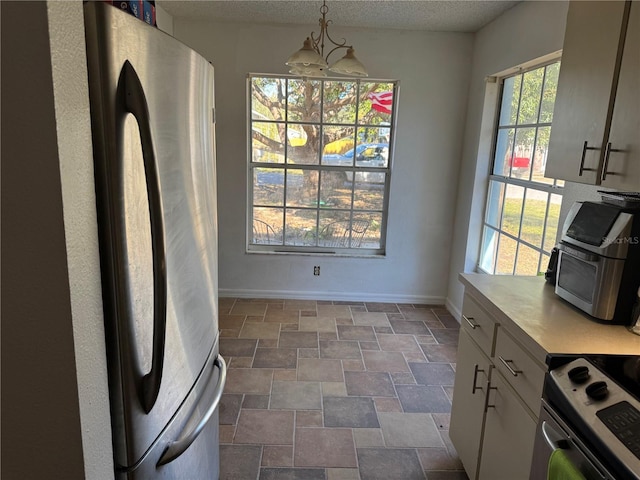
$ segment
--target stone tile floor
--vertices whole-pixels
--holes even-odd
[[[381,303],[221,298],[220,303],[220,351],[229,364],[228,377],[220,408],[221,480],[468,480],[448,435],[459,323],[441,306]]]

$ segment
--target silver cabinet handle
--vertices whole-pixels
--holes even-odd
[[[484,412],[487,413],[489,408],[496,408],[496,404],[490,404],[490,395],[492,390],[498,390],[498,387],[492,386],[491,387],[491,382],[488,382],[487,384],[488,390],[487,388],[487,393],[485,399],[485,405]]]
[[[513,376],[517,377],[519,375],[517,374],[521,374],[524,372],[521,370],[514,370],[510,365],[514,363],[513,360],[506,360],[501,356],[497,357],[509,371]]]
[[[617,149],[612,149],[612,143],[608,142],[606,146],[604,158],[603,168],[601,177],[601,181],[604,182],[608,175],[615,175],[615,173],[608,172],[609,159],[611,152],[622,152],[625,150]]]
[[[480,326],[478,324],[474,322],[474,318],[472,317],[468,317],[464,315],[462,315],[462,317],[469,325],[472,329],[475,329]]]
[[[478,364],[475,364],[474,368],[474,372],[472,390],[472,395],[476,394],[476,390],[482,390],[482,388],[481,387],[477,387],[477,381],[478,373],[483,372],[484,374],[485,370],[484,369],[480,369]]]
[[[582,176],[583,172],[586,171],[594,171],[597,169],[590,168],[586,168],[584,167],[586,152],[588,150],[599,150],[599,148],[595,147],[589,147],[588,145],[588,141],[584,141],[582,152],[580,165],[579,170],[579,176]]]
[[[186,433],[176,440],[169,443],[163,454],[156,465],[158,466],[166,464],[174,460],[184,453],[200,434],[218,407],[226,381],[226,374],[227,370],[225,361],[221,355],[218,355],[213,365],[218,367],[220,371],[217,383],[215,389],[214,397],[209,407],[197,424],[192,430]]]

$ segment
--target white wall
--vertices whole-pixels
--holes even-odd
[[[173,17],[166,12],[161,6],[156,4],[156,24],[159,29],[170,35],[173,35]]]
[[[460,173],[449,278],[447,305],[454,313],[459,314],[462,305],[463,287],[458,280],[459,272],[473,272],[477,266],[482,221],[485,204],[487,183],[491,159],[482,151],[478,152],[486,77],[562,49],[568,1],[526,1],[517,5],[482,29],[477,33],[474,47],[463,154]],[[566,189],[571,198],[573,186],[569,184]],[[585,191],[577,187],[580,196]]]
[[[217,145],[220,252],[219,278],[221,295],[411,301],[416,302],[443,302],[446,293],[456,188],[464,125],[473,38],[471,34],[355,29],[342,30],[332,25],[331,32],[334,38],[348,38],[373,78],[400,79],[396,150],[392,176],[386,258],[337,258],[325,256],[245,254],[245,237],[247,202],[247,160],[246,73],[288,73],[283,61],[298,48],[314,27],[211,23],[174,18],[174,35],[212,61],[216,71]],[[321,265],[321,277],[312,276],[312,265]]]

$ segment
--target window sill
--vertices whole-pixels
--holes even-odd
[[[258,250],[246,249],[244,253],[251,255],[264,255],[287,256],[295,255],[296,256],[330,257],[349,258],[376,259],[386,259],[386,253],[365,253],[343,252],[296,251],[294,250],[283,251],[263,250]]]

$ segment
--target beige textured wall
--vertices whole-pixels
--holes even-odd
[[[1,2],[2,38],[2,370],[2,479],[51,478],[57,471],[68,479],[84,479],[84,473],[68,276],[53,96],[46,7],[45,2]]]
[[[2,429],[2,478],[7,480],[53,478],[78,479],[113,479],[113,472],[98,254],[86,69],[84,55],[84,32],[81,0],[70,2],[1,2],[2,32]]]

